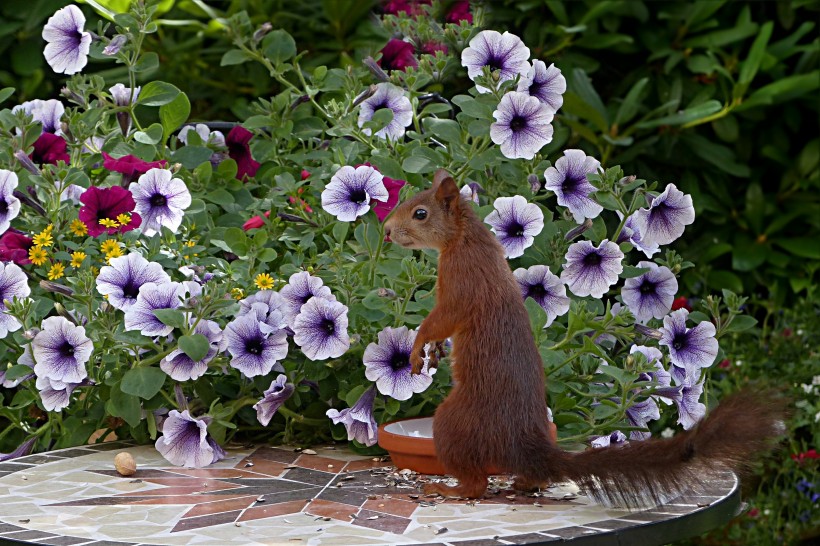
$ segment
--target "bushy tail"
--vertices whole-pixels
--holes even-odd
[[[641,507],[650,501],[657,503],[669,496],[691,487],[716,471],[742,471],[758,456],[771,450],[775,440],[785,432],[786,400],[771,393],[756,393],[744,391],[728,397],[694,428],[667,439],[654,439],[605,448],[594,448],[578,453],[566,452],[554,445],[550,447],[547,456],[548,475],[544,476],[546,482],[555,482],[569,480],[575,481],[586,493],[597,500],[625,507]]]

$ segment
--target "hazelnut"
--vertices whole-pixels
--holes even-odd
[[[117,472],[123,476],[130,476],[136,473],[137,467],[136,463],[132,455],[128,452],[119,452],[114,459],[114,465]]]

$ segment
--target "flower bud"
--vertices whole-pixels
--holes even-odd
[[[302,104],[310,101],[310,97],[307,95],[301,95],[290,105],[290,109],[293,110]]]
[[[26,339],[29,340],[33,340],[40,331],[40,329],[35,327],[34,327],[23,332],[22,336]]]
[[[634,175],[630,175],[622,178],[618,181],[618,184],[625,186],[635,181],[638,178]]]
[[[353,103],[353,107],[357,106],[367,99],[374,95],[377,90],[377,85],[370,85],[367,89],[356,98]]]
[[[660,331],[640,324],[635,324],[634,327],[635,331],[649,338],[659,340],[661,339],[662,335]]]
[[[527,178],[528,183],[529,183],[531,190],[533,194],[537,193],[541,189],[542,185],[539,176],[535,174],[530,174]]]
[[[118,53],[127,40],[127,37],[124,35],[115,35],[110,41],[107,46],[103,49],[102,53],[103,55],[112,56]]]
[[[14,156],[21,165],[24,168],[33,174],[40,175],[41,173],[39,169],[33,162],[27,154],[22,150],[18,150],[14,152]]]
[[[261,41],[273,28],[272,24],[269,22],[265,22],[256,30],[252,36],[252,40],[257,43]]]
[[[60,94],[69,100],[82,107],[85,107],[87,104],[84,98],[66,87],[63,87]]]
[[[379,297],[393,299],[396,297],[396,293],[392,290],[387,288],[379,288],[377,293]]]
[[[384,71],[376,62],[370,55],[362,61],[365,66],[369,69],[376,79],[376,80],[381,82],[385,82],[389,81],[389,77]]]
[[[73,290],[69,287],[62,284],[47,280],[41,280],[39,284],[41,288],[49,292],[62,294],[68,296],[73,295]]]
[[[586,218],[583,223],[567,232],[565,236],[565,240],[571,241],[580,235],[587,230],[592,227],[593,223],[592,219]]]
[[[79,324],[76,319],[62,304],[56,302],[53,304],[55,310],[59,315],[73,323],[75,326]]]

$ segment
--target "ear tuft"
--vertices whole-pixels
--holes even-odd
[[[445,209],[450,210],[454,202],[457,203],[460,196],[459,189],[451,175],[445,169],[439,169],[434,176],[433,188],[435,189],[435,195],[436,199]]]

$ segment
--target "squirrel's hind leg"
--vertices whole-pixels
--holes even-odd
[[[479,475],[478,476],[466,477],[462,476],[458,477],[459,481],[459,486],[448,486],[442,483],[426,483],[423,488],[425,494],[438,494],[447,497],[472,498],[481,498],[486,492],[488,475]]]
[[[542,479],[540,480],[535,478],[531,478],[521,475],[517,475],[512,487],[516,490],[528,492],[535,491],[539,489],[544,489],[550,484]]]

